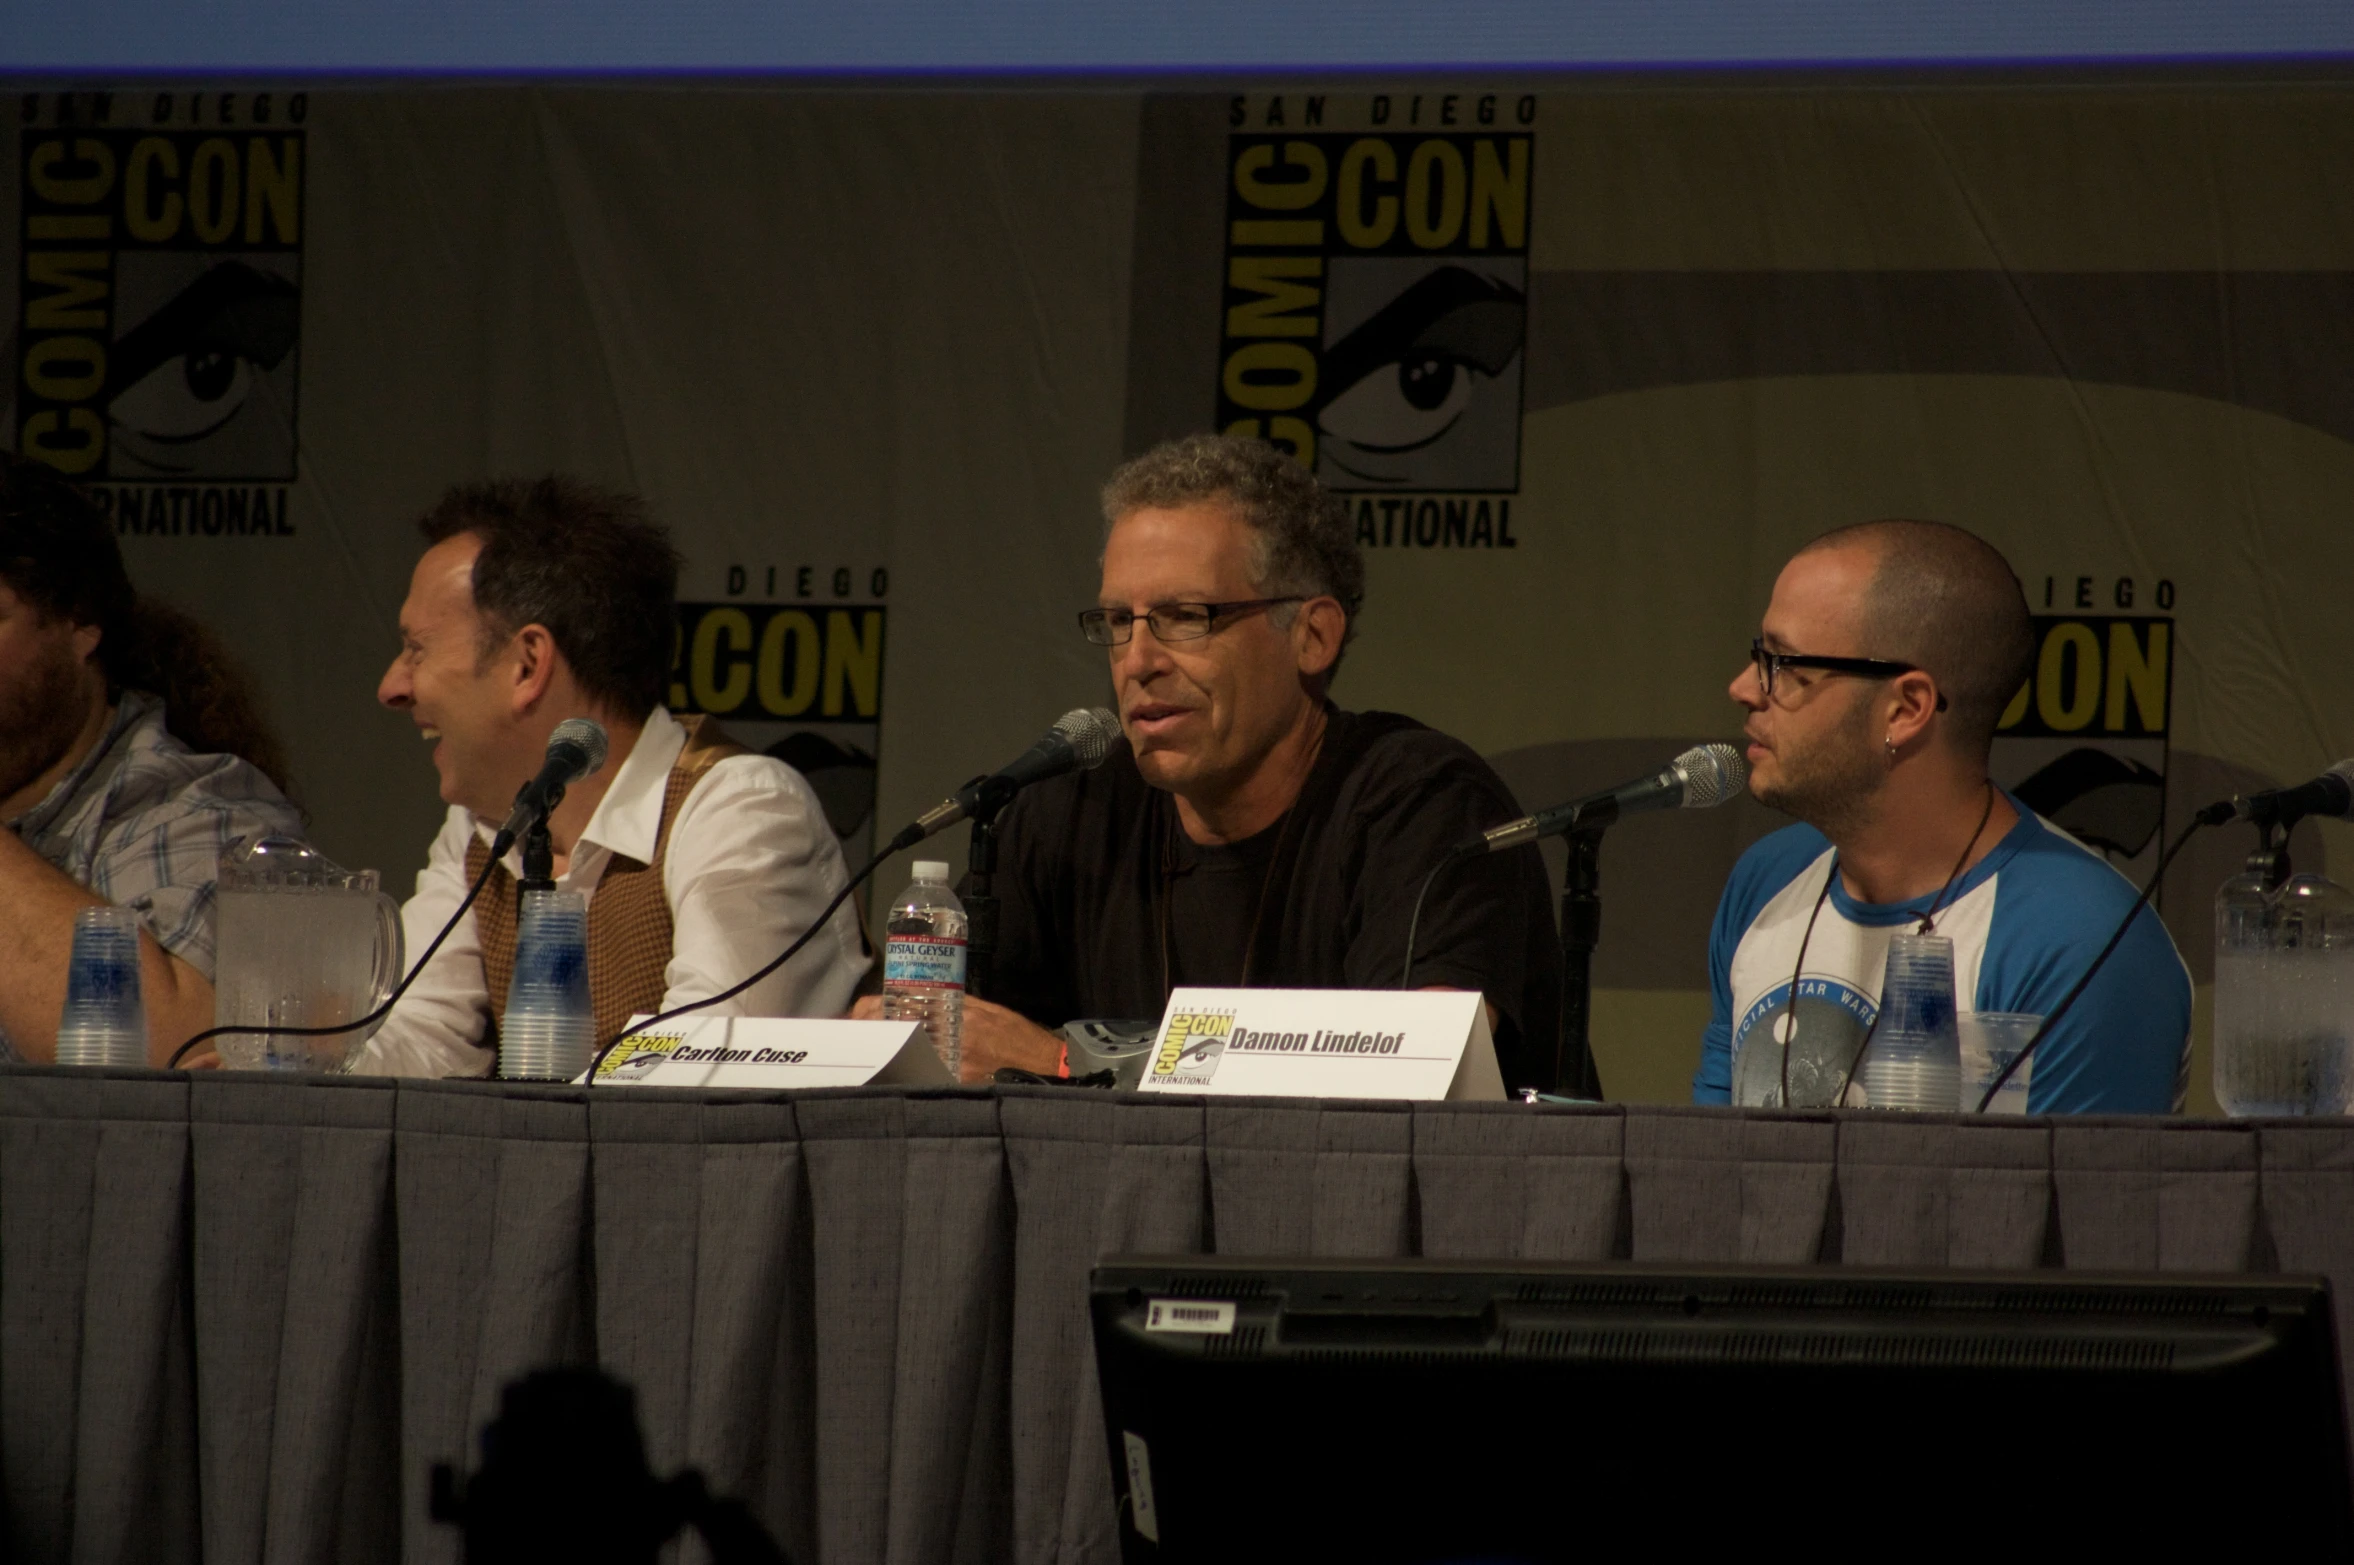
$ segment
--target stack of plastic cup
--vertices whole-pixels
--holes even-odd
[[[513,978],[500,1024],[499,1074],[504,1079],[569,1081],[586,1070],[594,1051],[595,1037],[587,970],[585,898],[577,892],[535,891],[523,893]]]
[[[1938,935],[1897,935],[1890,940],[1881,990],[1878,1021],[1869,1039],[1858,1077],[1872,1108],[1917,1112],[1956,1112],[1960,1088],[1960,1047],[1956,1016],[1953,943]]]
[[[57,1064],[90,1067],[145,1067],[148,1063],[148,1038],[140,978],[140,921],[135,911],[127,907],[103,906],[84,909],[76,917],[67,978],[67,990],[58,1030],[55,1056]]]

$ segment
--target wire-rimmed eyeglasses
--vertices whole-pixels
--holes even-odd
[[[1219,622],[1249,611],[1305,601],[1301,596],[1290,596],[1220,603],[1173,603],[1158,605],[1140,616],[1129,610],[1097,608],[1083,611],[1076,617],[1088,642],[1104,646],[1123,645],[1132,639],[1135,620],[1145,619],[1157,641],[1166,642],[1206,638],[1221,626]]]

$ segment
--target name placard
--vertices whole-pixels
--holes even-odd
[[[1180,988],[1173,993],[1138,1090],[1187,1093],[1416,1100],[1499,1100],[1505,1094],[1481,995],[1469,992]]]
[[[764,1089],[886,1085],[945,1085],[950,1079],[920,1023],[803,1018],[689,1017],[622,1039],[599,1065],[595,1085]]]

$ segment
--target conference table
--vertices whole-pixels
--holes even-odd
[[[595,1362],[632,1386],[653,1470],[699,1467],[715,1492],[744,1499],[798,1562],[1111,1561],[1117,1554],[1110,1476],[1086,1324],[1085,1278],[1099,1256],[1153,1253],[2323,1273],[2337,1285],[2341,1338],[2354,1288],[2354,1132],[2345,1121],[2046,1120],[1636,1107],[1211,1099],[1052,1087],[739,1093],[23,1068],[0,1069],[0,1509],[10,1561],[456,1561],[457,1533],[426,1518],[431,1465],[479,1463],[479,1431],[513,1377],[538,1365]]]

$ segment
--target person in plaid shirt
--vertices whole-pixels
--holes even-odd
[[[144,926],[142,984],[153,1061],[161,1065],[181,1042],[214,1022],[214,883],[219,855],[240,836],[300,833],[302,818],[280,788],[283,765],[248,691],[210,636],[183,615],[134,594],[109,522],[88,499],[46,466],[0,453],[0,825],[0,1027],[0,1043],[11,1057],[45,1062],[53,1057],[76,913],[109,902],[137,909]]]

